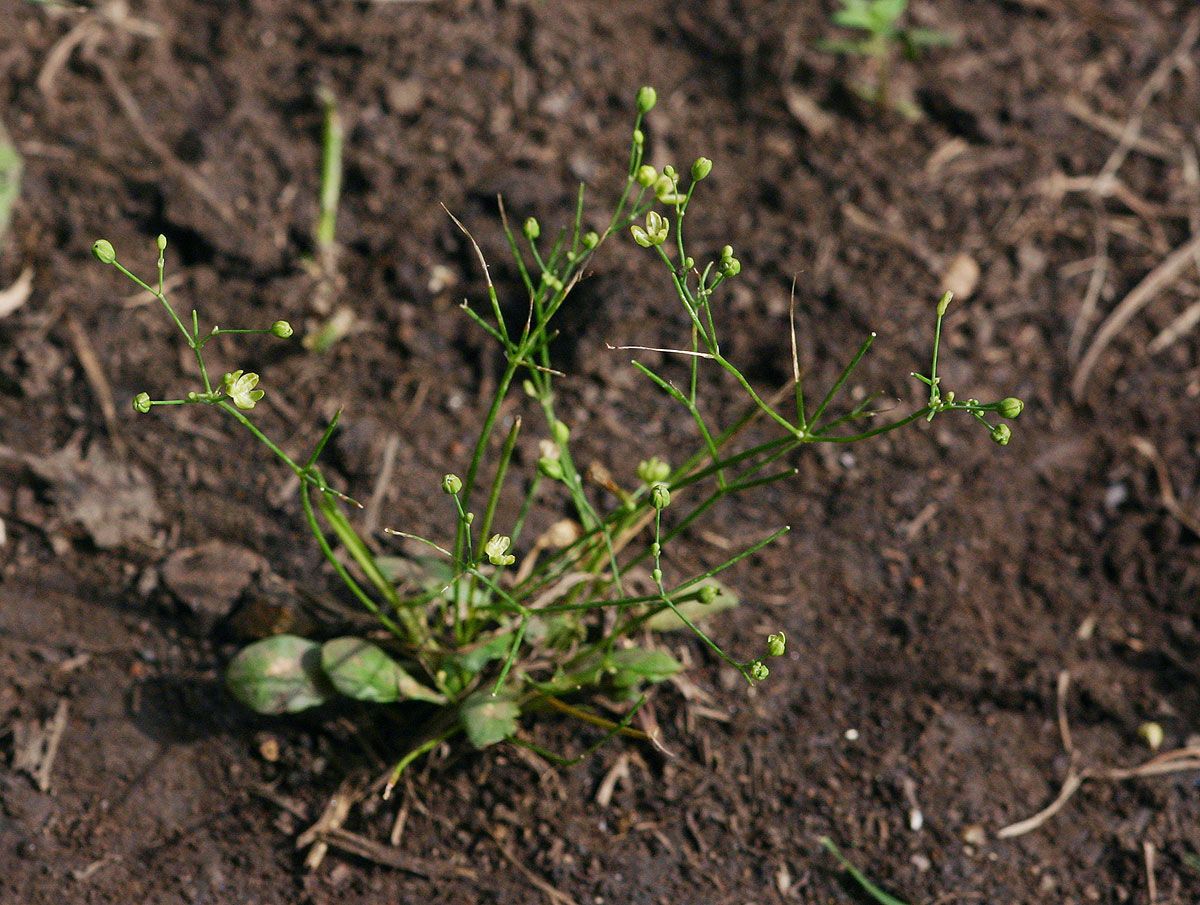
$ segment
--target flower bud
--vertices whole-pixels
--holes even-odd
[[[769,670],[765,664],[760,661],[756,661],[749,665],[749,675],[755,681],[764,681],[769,675]]]
[[[642,86],[637,93],[637,109],[640,114],[646,114],[655,106],[657,99],[657,95],[655,89],[649,86]]]
[[[1007,424],[1000,424],[991,429],[991,437],[995,443],[1001,446],[1007,446],[1011,439],[1011,430]]]
[[[149,412],[152,404],[151,399],[148,393],[143,392],[138,394],[133,398],[132,405],[135,411],[144,414]]]
[[[636,182],[643,187],[647,188],[654,184],[658,178],[658,174],[655,168],[650,165],[643,165],[638,168],[635,177]]]
[[[1009,419],[1015,419],[1023,412],[1023,401],[1015,397],[1008,397],[999,402],[998,413],[1003,417]]]
[[[284,339],[291,337],[294,331],[289,322],[282,320],[278,320],[271,325],[270,331],[273,335],[279,338]]]
[[[634,129],[632,136],[634,145],[641,146],[644,142],[644,132],[640,129]]]
[[[441,486],[443,491],[449,495],[457,495],[462,489],[462,480],[456,475],[451,473],[445,475],[442,480]]]
[[[584,235],[582,240],[584,247],[590,250],[596,248],[599,243],[599,237],[597,233],[593,231],[589,231]]]
[[[770,634],[767,639],[767,649],[770,656],[777,657],[784,655],[786,644],[786,639],[785,635],[782,631]]]
[[[530,217],[525,220],[523,227],[523,231],[526,238],[531,242],[536,240],[540,235],[540,226],[536,218]]]
[[[736,258],[729,258],[723,262],[721,270],[726,277],[735,277],[740,273],[741,267],[740,261]]]
[[[566,444],[570,437],[570,428],[563,422],[557,419],[552,426],[552,434],[557,443],[562,444]]]
[[[552,480],[562,480],[564,476],[562,465],[560,459],[544,456],[539,458],[537,465],[539,472],[544,476]]]
[[[652,570],[651,576],[653,581],[657,584],[662,583],[663,574],[661,568],[656,568]]]
[[[720,253],[720,259],[723,264],[733,258],[733,250],[732,246],[727,244],[728,245],[723,246]]]
[[[699,592],[699,599],[702,604],[706,605],[710,605],[715,602],[719,594],[717,586],[712,584],[702,586]]]
[[[92,249],[92,254],[100,263],[108,265],[114,264],[116,260],[115,250],[111,243],[103,238],[94,242]]]
[[[691,170],[691,174],[694,181],[700,181],[707,177],[712,170],[713,164],[711,160],[703,156],[696,159],[693,164]]]
[[[937,314],[939,317],[943,317],[948,309],[949,305],[953,298],[953,293],[947,290],[940,299],[937,305]]]
[[[156,245],[159,252],[164,252],[167,246],[167,238],[161,232],[156,239]]]
[[[648,486],[665,481],[670,474],[670,465],[659,457],[654,456],[639,463],[636,470],[637,477]]]
[[[666,508],[670,505],[671,498],[669,489],[666,484],[661,482],[653,485],[651,489],[651,500],[653,505],[656,510],[660,511]]]

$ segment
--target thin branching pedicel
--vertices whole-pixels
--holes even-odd
[[[194,354],[200,384],[181,399],[155,399],[143,391],[131,401],[140,414],[165,405],[207,405],[235,420],[299,477],[300,506],[319,548],[349,593],[375,617],[391,639],[334,638],[323,643],[282,635],[250,644],[231,663],[226,679],[235,696],[260,713],[286,713],[322,704],[336,695],[379,704],[419,702],[420,736],[392,770],[388,790],[410,764],[460,732],[479,748],[509,740],[558,763],[571,764],[617,736],[648,739],[631,723],[646,700],[645,687],[674,676],[683,667],[658,639],[668,632],[687,631],[752,685],[770,677],[769,660],[783,656],[788,643],[782,630],[743,645],[742,657],[725,648],[706,623],[739,600],[719,577],[789,531],[781,525],[725,560],[695,574],[679,574],[668,554],[673,542],[727,496],[794,476],[788,457],[806,443],[853,443],[957,411],[981,422],[996,443],[1006,445],[1023,404],[1013,397],[990,403],[958,399],[937,374],[941,333],[950,295],[937,302],[930,372],[913,375],[928,388],[928,402],[902,418],[878,425],[869,398],[841,412],[838,396],[874,341],[872,333],[815,406],[806,397],[793,331],[793,409],[780,408],[773,394],[761,394],[722,349],[720,290],[743,269],[729,244],[702,265],[689,249],[683,227],[698,186],[715,168],[701,156],[685,172],[644,163],[642,121],[657,103],[653,88],[640,89],[624,187],[611,212],[592,229],[586,228],[581,185],[572,222],[552,234],[530,216],[514,234],[501,203],[501,220],[525,298],[523,318],[509,322],[481,251],[464,225],[450,215],[476,254],[488,287],[481,311],[464,302],[462,311],[501,348],[505,364],[464,471],[441,478],[449,526],[444,543],[395,529],[388,534],[420,547],[422,554],[376,555],[348,516],[350,500],[327,483],[316,463],[338,424],[335,416],[306,460],[293,459],[259,429],[248,414],[266,397],[257,374],[238,369],[213,381],[203,351],[214,336],[267,333],[286,340],[293,331],[284,320],[262,329],[201,328],[198,312],[183,321],[162,290],[166,240],[159,236],[157,289],[128,271],[105,239],[94,243],[94,255],[155,296]],[[573,455],[573,430],[559,414],[551,356],[555,319],[597,251],[612,237],[626,235],[662,265],[683,312],[689,343],[670,352],[686,360],[688,382],[682,387],[638,360],[632,366],[686,411],[697,431],[697,449],[682,462],[654,455],[618,475],[597,463],[584,476]],[[518,391],[542,414],[536,466],[525,477],[517,513],[500,506],[524,420],[505,421],[506,399]],[[525,735],[525,717],[552,712],[603,732],[575,758],[550,752]],[[746,411],[729,425],[712,424],[699,391],[700,368],[715,368],[745,395]],[[531,541],[524,532],[532,509],[566,502],[572,513]],[[598,690],[629,704],[616,722],[588,707],[586,696]],[[743,434],[755,421],[765,425],[773,436],[748,446]]]

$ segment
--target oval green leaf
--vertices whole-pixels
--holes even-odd
[[[444,704],[444,697],[418,682],[378,646],[359,638],[343,637],[326,642],[321,648],[320,662],[325,674],[339,693],[356,700],[378,703],[390,703],[405,700],[420,700]]]
[[[291,635],[278,635],[247,646],[234,657],[226,670],[226,685],[234,697],[251,709],[261,714],[274,715],[297,712],[325,703],[332,695],[332,689],[322,672],[320,646],[312,641]]]
[[[484,689],[474,693],[460,705],[460,720],[469,739],[475,747],[481,749],[510,738],[516,732],[519,707],[513,699],[503,694],[493,696],[489,690]]]

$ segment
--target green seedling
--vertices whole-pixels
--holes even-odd
[[[4,126],[0,123],[0,248],[8,231],[13,211],[20,193],[23,165],[22,159]]]
[[[891,97],[891,78],[895,57],[902,55],[911,61],[928,47],[947,46],[954,42],[950,36],[936,30],[904,27],[898,24],[908,8],[908,0],[841,0],[841,8],[832,14],[834,25],[862,33],[859,37],[825,40],[820,46],[834,53],[867,57],[875,61],[876,75],[875,85],[854,85],[856,92],[882,109],[894,109],[911,119],[920,119],[920,110],[910,103],[894,103]]]
[[[770,659],[783,656],[787,642],[781,630],[758,639],[736,639],[732,651],[710,633],[714,615],[738,603],[720,577],[790,530],[778,525],[737,553],[698,572],[681,572],[668,551],[716,505],[730,496],[792,477],[791,455],[810,443],[855,443],[953,412],[978,419],[998,444],[1010,442],[1007,420],[1020,414],[1020,401],[959,401],[938,376],[939,339],[950,296],[937,302],[930,373],[915,375],[928,389],[928,401],[903,417],[879,424],[868,400],[842,410],[839,395],[874,341],[869,337],[815,406],[807,403],[796,348],[793,309],[791,403],[784,409],[760,392],[720,346],[720,325],[732,316],[720,304],[721,290],[742,268],[728,244],[703,263],[690,252],[683,227],[697,189],[713,168],[701,157],[684,174],[669,166],[659,171],[643,162],[643,119],[656,103],[654,90],[639,91],[624,187],[612,209],[592,230],[586,224],[583,186],[570,223],[550,235],[531,217],[516,234],[501,206],[501,221],[525,298],[525,315],[515,323],[506,318],[482,252],[461,223],[454,221],[476,254],[488,293],[479,309],[464,302],[462,311],[502,350],[504,365],[463,474],[449,473],[440,480],[450,526],[443,542],[392,529],[402,548],[378,556],[350,519],[355,502],[329,484],[319,462],[338,424],[335,415],[306,457],[292,457],[253,422],[253,409],[277,391],[243,368],[213,380],[203,352],[215,336],[265,333],[286,340],[292,329],[282,320],[262,329],[202,328],[198,312],[182,319],[162,288],[166,239],[158,237],[158,279],[154,287],[127,269],[107,240],[94,243],[93,254],[156,297],[195,357],[199,386],[181,398],[157,399],[140,392],[132,404],[142,414],[161,406],[195,405],[216,409],[254,437],[298,479],[300,505],[315,542],[349,594],[378,620],[379,638],[337,638],[322,643],[284,636],[254,643],[235,658],[228,672],[229,689],[246,705],[264,714],[288,713],[340,697],[406,708],[416,742],[391,772],[389,789],[412,762],[459,733],[480,748],[507,741],[527,747],[556,763],[572,764],[617,736],[649,738],[631,725],[651,686],[675,676],[683,667],[662,640],[686,632],[751,685],[768,679]],[[589,488],[574,458],[575,433],[558,410],[551,354],[556,318],[600,247],[625,234],[661,264],[690,338],[658,369],[633,361],[650,386],[676,401],[696,425],[696,452],[672,462],[660,453]],[[514,457],[524,420],[502,421],[518,392],[541,417],[540,457],[519,482],[521,502],[515,514],[500,506],[502,489],[515,478]],[[574,758],[547,751],[527,735],[531,718],[544,712],[570,718],[603,734]],[[700,396],[700,368],[714,368],[745,395],[745,409],[733,422],[717,425]],[[573,513],[531,542],[524,531],[530,511],[564,505]],[[628,703],[621,719],[611,720],[587,706],[596,691]]]
[[[866,875],[844,856],[836,844],[828,837],[820,837],[819,841],[835,858],[843,868],[860,887],[866,895],[881,905],[908,905],[905,902],[887,893],[870,880]]]
[[[336,97],[328,88],[322,88],[316,93],[322,109],[322,134],[318,212],[313,234],[316,258],[312,265],[317,282],[312,301],[313,309],[325,319],[308,331],[302,341],[306,349],[322,354],[348,335],[355,323],[352,309],[343,306],[332,310],[342,282],[339,267],[339,247],[336,237],[337,216],[341,196],[344,169],[343,154],[345,131]]]

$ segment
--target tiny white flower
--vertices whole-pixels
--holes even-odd
[[[253,409],[255,405],[266,393],[262,390],[255,389],[259,382],[259,375],[253,372],[245,373],[241,369],[224,375],[223,382],[225,392],[239,409],[248,410]]]
[[[492,536],[485,546],[485,553],[492,564],[499,566],[507,566],[515,562],[515,556],[506,553],[512,541],[509,537],[497,534]]]

